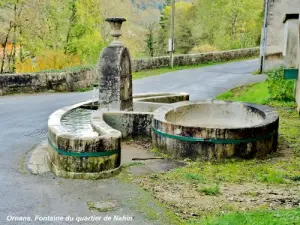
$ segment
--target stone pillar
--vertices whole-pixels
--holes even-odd
[[[110,23],[112,30],[110,33],[114,38],[110,45],[102,51],[99,62],[97,66],[97,71],[99,75],[99,109],[103,109],[125,111],[133,111],[132,90],[132,71],[130,55],[128,49],[119,41],[119,37],[122,35],[121,30],[122,23],[126,21],[124,18],[109,18],[105,20]]]
[[[287,67],[292,68],[296,67],[297,63],[297,56],[298,48],[297,48],[299,41],[299,18],[295,19],[296,16],[300,17],[299,16],[298,14],[289,14],[285,17],[287,18],[284,20],[285,25],[284,38],[285,36],[283,53],[284,59],[284,65]],[[294,15],[294,17],[290,18],[289,19],[288,15]]]

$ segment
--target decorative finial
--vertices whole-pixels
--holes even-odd
[[[126,19],[124,18],[119,18],[115,17],[117,18],[108,18],[104,20],[108,22],[109,22],[110,25],[112,30],[111,29],[110,35],[115,38],[114,39],[110,45],[120,45],[121,47],[122,43],[119,39],[119,38],[122,34],[121,30],[122,24],[122,23],[126,21]]]

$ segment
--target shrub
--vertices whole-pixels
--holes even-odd
[[[193,47],[191,51],[189,52],[192,53],[199,53],[214,52],[219,50],[214,46],[207,44],[203,45],[201,45]]]
[[[36,62],[34,63],[32,59],[27,59],[23,62],[18,62],[16,66],[17,73],[28,72],[36,72],[46,70],[59,70],[68,67],[77,66],[81,64],[80,59],[78,56],[74,55],[70,55],[66,54],[62,51],[47,51],[41,56],[37,56],[36,58]]]
[[[272,70],[266,73],[268,74],[267,80],[268,88],[270,96],[270,100],[285,101],[293,101],[294,99],[294,81],[290,80],[285,80],[283,77],[283,68],[279,68],[279,69]]]

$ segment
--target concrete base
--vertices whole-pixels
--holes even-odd
[[[38,174],[42,174],[50,171],[50,169],[48,165],[48,157],[47,159],[48,151],[47,153],[48,146],[48,142],[46,141],[44,141],[36,147],[32,153],[29,160],[28,167],[29,171],[33,174],[37,175]]]

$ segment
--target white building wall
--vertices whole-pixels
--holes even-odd
[[[282,63],[282,53],[284,49],[284,30],[285,24],[284,26],[283,20],[286,14],[300,14],[300,0],[269,0],[268,10],[267,25],[266,51],[265,53],[266,57],[266,68],[270,68]]]

